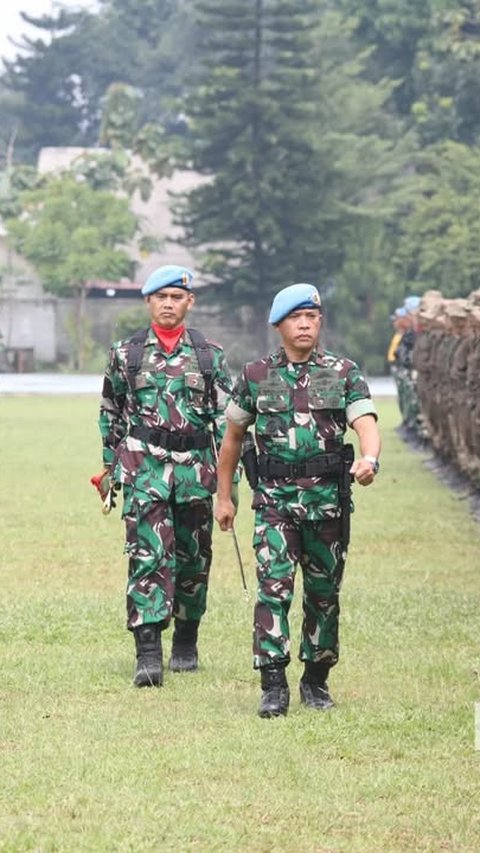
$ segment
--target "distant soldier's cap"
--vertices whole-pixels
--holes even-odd
[[[480,305],[480,289],[471,292],[467,298],[469,303],[473,305]]]
[[[450,317],[454,319],[463,319],[467,317],[471,307],[467,300],[467,299],[460,298],[458,299],[454,299],[449,301],[445,308],[445,313]]]
[[[478,305],[473,305],[470,312],[469,317],[472,322],[480,326],[480,304]]]
[[[269,324],[276,325],[290,313],[301,308],[321,308],[321,299],[318,291],[316,287],[307,283],[297,283],[283,289],[277,293],[272,303],[269,318]]]
[[[411,313],[417,310],[420,306],[421,298],[415,295],[412,295],[405,298],[404,303],[404,307],[407,313]]]
[[[440,291],[431,289],[426,291],[421,298],[420,303],[422,306],[426,302],[439,302],[443,301],[443,296]]]
[[[425,292],[421,298],[419,308],[418,307],[419,316],[428,319],[432,319],[442,312],[444,309],[444,300],[440,291],[430,290]]]
[[[193,273],[185,267],[174,265],[165,265],[154,270],[147,279],[141,290],[143,296],[150,295],[166,287],[178,287],[188,290],[192,290]]]

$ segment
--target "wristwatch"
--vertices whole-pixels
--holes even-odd
[[[371,464],[373,471],[375,475],[378,473],[380,466],[378,458],[374,456],[370,455],[364,455],[362,458]]]

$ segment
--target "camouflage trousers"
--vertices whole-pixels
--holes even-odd
[[[124,486],[124,518],[126,526],[126,538],[125,551],[129,558],[127,590],[127,628],[132,629],[143,624],[160,622],[166,628],[173,615],[183,619],[200,620],[206,609],[207,591],[212,555],[211,545],[213,521],[212,497],[185,503],[154,501],[144,504],[136,499],[132,487]]]
[[[344,564],[340,539],[340,519],[328,519],[321,521],[303,521],[293,516],[286,516],[272,507],[263,507],[256,510],[253,544],[257,562],[257,600],[254,613],[254,669],[272,663],[290,660],[289,612],[293,597],[297,563],[301,566],[303,577],[303,616],[299,657],[301,661],[323,662],[331,666],[337,663],[339,655],[339,593],[343,575]]]

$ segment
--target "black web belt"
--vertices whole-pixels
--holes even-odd
[[[142,425],[137,425],[131,429],[130,434],[132,437],[152,445],[175,451],[183,452],[195,449],[205,449],[211,445],[211,433],[207,431],[201,431],[191,434],[174,433],[164,429],[155,429],[146,427]]]
[[[340,477],[343,462],[340,454],[334,453],[327,453],[319,457],[300,463],[285,463],[265,454],[260,454],[258,460],[258,473],[260,478],[269,480],[280,478],[300,479],[311,477],[322,477],[335,479]]]

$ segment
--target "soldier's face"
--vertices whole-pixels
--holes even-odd
[[[161,327],[167,329],[173,329],[182,324],[187,313],[194,304],[194,295],[190,292],[178,287],[166,287],[144,298],[149,310],[151,320],[156,323]]]
[[[301,352],[309,352],[315,347],[318,339],[321,327],[321,314],[319,309],[313,309],[307,308],[293,311],[278,324],[278,329],[285,347],[295,349]]]

